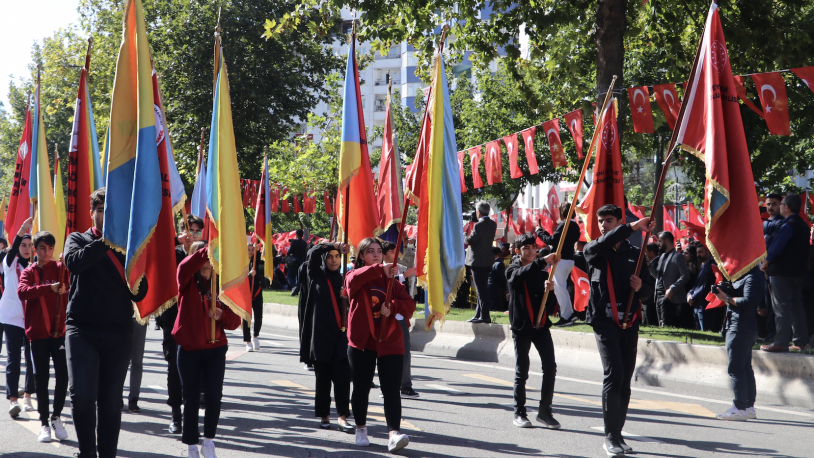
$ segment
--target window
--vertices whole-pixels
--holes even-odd
[[[375,96],[374,105],[374,112],[384,112],[386,109],[386,95],[385,95],[380,94]]]
[[[380,52],[379,56],[383,58],[389,59],[400,58],[401,56],[401,48],[400,44],[396,44],[398,45],[391,46],[387,52],[385,53]]]
[[[375,85],[378,86],[386,85],[389,83],[388,76],[389,71],[389,78],[393,78],[393,85],[400,85],[400,68],[392,68],[390,69],[377,69],[376,74]]]

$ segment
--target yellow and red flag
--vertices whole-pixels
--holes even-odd
[[[271,193],[269,184],[268,167],[268,160],[264,155],[264,165],[260,183],[259,197],[257,203],[254,222],[255,234],[261,239],[264,246],[263,260],[265,264],[264,271],[264,275],[269,281],[273,281],[273,252],[270,245],[273,244],[270,204],[271,200]]]

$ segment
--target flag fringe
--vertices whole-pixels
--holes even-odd
[[[185,202],[186,204],[187,198],[186,193],[185,193],[179,203],[175,205],[172,209],[172,211],[173,215],[174,215],[180,211],[181,211],[181,209],[185,207]]]
[[[132,260],[128,264],[125,269],[125,275],[126,279],[129,278],[129,274],[131,270],[133,265],[137,262],[152,239],[154,234],[157,227],[157,220],[155,226],[153,226],[142,244],[141,243],[135,252]],[[145,277],[144,273],[137,279],[133,288],[130,287],[128,281],[128,287],[133,295],[137,295],[141,281]]]
[[[150,316],[154,316],[157,317],[164,313],[168,309],[177,303],[178,296],[174,296],[174,297],[167,301],[163,304],[157,309],[145,317],[141,316],[137,306],[134,302],[133,307],[136,315],[135,317],[137,321],[141,325],[146,325],[149,321]]]
[[[250,323],[252,322],[252,317],[250,313],[243,309],[226,296],[226,295],[222,288],[218,296],[218,300],[225,304],[237,315],[242,319]]]

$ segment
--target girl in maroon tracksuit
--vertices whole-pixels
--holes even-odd
[[[400,387],[403,367],[404,347],[402,330],[395,317],[398,312],[409,321],[416,307],[416,303],[398,280],[393,282],[392,300],[388,306],[384,306],[388,283],[398,272],[398,264],[382,266],[382,247],[376,239],[366,238],[359,245],[355,268],[347,276],[346,287],[350,305],[348,321],[348,352],[353,382],[352,406],[357,428],[356,443],[360,446],[368,446],[366,423],[369,393],[377,364],[381,389],[384,399],[384,411],[390,435],[388,446],[390,452],[401,450],[409,443],[409,437],[400,433],[401,409]],[[382,316],[387,317],[381,343],[373,335],[379,335]]]
[[[204,458],[215,457],[214,439],[220,412],[228,340],[224,330],[238,329],[242,319],[219,301],[214,313],[210,311],[211,296],[210,287],[210,278],[213,269],[209,262],[208,249],[205,242],[196,242],[190,249],[193,254],[184,259],[178,267],[177,275],[179,298],[177,315],[172,334],[178,345],[177,364],[181,380],[184,399],[183,431],[182,442],[189,445],[189,458],[198,458],[198,416],[202,381],[206,408],[204,422],[204,438],[202,450]],[[216,319],[215,343],[210,343],[210,318]]]

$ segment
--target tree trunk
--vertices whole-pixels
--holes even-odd
[[[597,47],[597,109],[601,109],[608,88],[614,75],[618,76],[615,87],[619,93],[624,86],[623,81],[624,47],[623,39],[626,28],[626,0],[598,0],[596,12],[596,28],[595,43]]]

